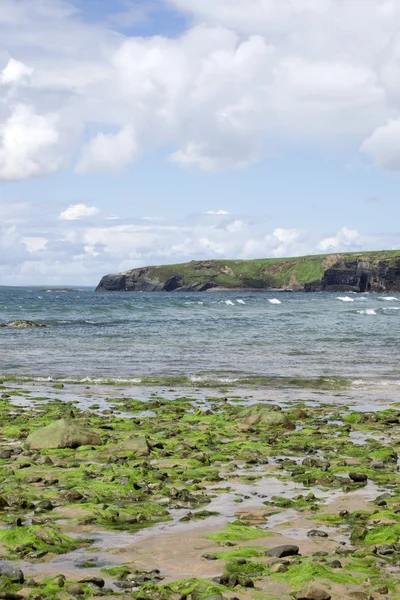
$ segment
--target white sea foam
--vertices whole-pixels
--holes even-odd
[[[269,301],[271,304],[275,304],[276,305],[281,304],[281,301],[279,299],[273,298],[274,299],[269,299]]]
[[[234,306],[234,302],[233,302],[230,300],[224,300],[226,301],[222,301],[219,303],[225,304],[229,306]]]
[[[391,311],[396,310],[394,311],[399,310],[400,310],[400,307],[398,306],[391,306],[389,307],[384,307],[381,309],[385,311],[388,310],[393,310]]]
[[[360,310],[356,312],[359,314],[371,315],[375,315],[377,314],[375,310],[373,309],[366,309],[364,310]]]
[[[381,299],[379,300],[386,301],[396,301],[399,299],[395,297],[382,297],[378,299]]]
[[[354,302],[354,299],[349,297],[350,296],[346,296],[344,297],[337,297],[336,299],[340,300],[344,302]]]
[[[244,300],[240,299],[236,299],[236,302],[239,304],[245,305],[246,304]]]

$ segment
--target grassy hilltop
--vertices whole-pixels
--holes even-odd
[[[172,277],[179,275],[182,279],[185,286],[195,286],[204,281],[212,279],[213,283],[220,287],[229,288],[245,287],[254,288],[294,288],[322,278],[326,270],[334,266],[342,260],[349,261],[365,260],[372,266],[382,261],[387,261],[389,265],[393,262],[400,259],[400,250],[384,251],[349,253],[316,255],[292,258],[277,258],[246,260],[222,260],[194,261],[187,263],[148,267],[146,269],[148,278],[157,279],[165,283]]]

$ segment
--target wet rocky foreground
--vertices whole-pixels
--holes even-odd
[[[324,600],[343,598],[362,600],[400,597],[400,484],[397,453],[400,439],[400,404],[388,403],[358,402],[345,390],[290,390],[290,394],[266,389],[164,389],[48,383],[20,383],[0,382],[0,599],[32,599],[106,598],[170,600],[273,599]]]

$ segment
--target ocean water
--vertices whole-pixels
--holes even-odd
[[[248,377],[307,378],[336,376],[348,378],[358,384],[375,382],[383,385],[400,384],[400,296],[372,294],[232,293],[117,293],[99,294],[88,288],[69,293],[31,288],[0,288],[0,322],[8,322],[18,319],[27,319],[47,324],[47,328],[33,329],[0,328],[0,375],[68,378],[73,379],[139,379],[145,376],[186,376],[195,382],[209,379],[225,382]]]

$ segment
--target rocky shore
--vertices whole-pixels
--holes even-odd
[[[164,389],[76,385],[50,382],[24,384],[2,381],[0,392],[0,599],[34,599],[103,598],[171,600],[272,599],[324,600],[343,598],[358,600],[397,598],[400,592],[400,493],[397,451],[400,439],[400,406],[364,406],[347,403],[345,390],[305,390],[289,403],[274,399],[274,391],[260,388],[252,390]]]

